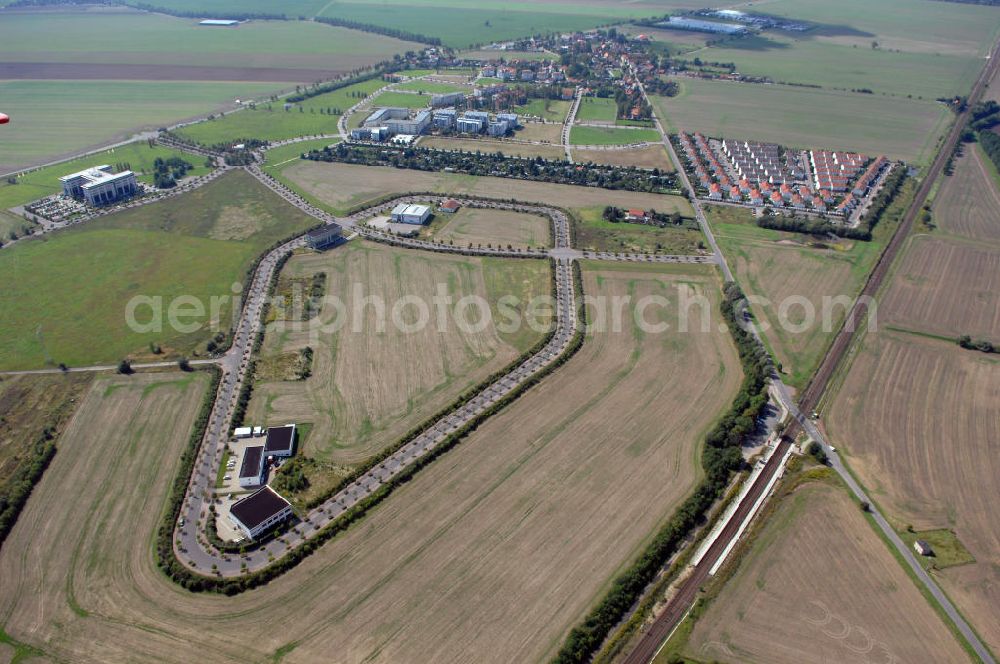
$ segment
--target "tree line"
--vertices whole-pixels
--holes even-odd
[[[492,153],[436,150],[428,148],[376,146],[341,143],[321,150],[314,150],[302,156],[309,160],[376,166],[388,166],[415,170],[439,172],[443,170],[470,175],[499,177],[584,186],[593,186],[609,189],[656,193],[677,193],[677,182],[675,174],[630,167],[590,164],[573,164],[567,161],[507,156],[499,152]]]
[[[743,294],[735,283],[727,282],[724,287],[724,296],[720,309],[737,347],[744,373],[743,383],[729,410],[706,435],[702,459],[706,477],[631,565],[614,580],[611,588],[579,625],[573,628],[553,661],[557,664],[581,664],[589,662],[612,629],[621,621],[662,568],[696,526],[702,522],[707,511],[723,494],[729,482],[731,473],[743,466],[741,447],[755,431],[756,423],[768,401],[767,387],[771,369],[770,359],[758,340],[743,327],[742,314],[745,301]]]
[[[334,17],[317,16],[312,20],[325,24],[379,34],[401,40],[422,43],[439,47],[442,43],[440,38],[430,36],[414,32],[392,28],[385,26]]]
[[[978,135],[979,141],[984,151],[998,169],[1000,167],[1000,136],[991,131],[981,131]]]

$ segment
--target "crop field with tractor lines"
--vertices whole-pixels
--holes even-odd
[[[627,321],[621,333],[595,333],[569,363],[404,486],[357,527],[353,527],[282,577],[241,597],[238,610],[225,596],[191,594],[177,588],[154,567],[147,548],[176,458],[184,440],[200,392],[195,385],[154,387],[136,377],[103,379],[90,393],[71,434],[87,437],[88,444],[66,445],[41,483],[24,519],[43,528],[19,528],[0,554],[2,579],[16,580],[18,591],[2,593],[0,611],[8,636],[59,659],[204,658],[225,662],[282,655],[286,661],[308,661],[337,652],[346,659],[499,662],[540,660],[552,655],[562,635],[602,590],[608,578],[642,546],[644,535],[669,515],[698,478],[698,440],[734,395],[740,381],[739,363],[728,336],[711,326],[707,334],[640,335]],[[625,270],[585,269],[586,289],[595,295],[671,293],[678,283],[714,298],[718,282],[710,271],[656,271],[630,265]],[[242,636],[265,618],[284,627],[248,642]],[[82,486],[68,511],[60,502],[65,486]],[[156,446],[135,438],[142,428],[159,431]],[[471,635],[455,627],[468,619],[484,626]],[[26,567],[25,546],[41,558]],[[663,374],[685,376],[685,381],[662,381]],[[540,591],[553,602],[533,602]],[[110,486],[129,486],[127,491],[107,492]]]
[[[312,347],[314,355],[311,375],[304,380],[257,383],[246,419],[251,422],[274,425],[286,422],[311,422],[313,427],[303,451],[304,455],[341,466],[359,463],[389,445],[483,379],[506,366],[541,338],[551,322],[547,316],[538,321],[539,332],[525,326],[515,335],[501,333],[496,325],[503,321],[495,304],[501,295],[514,294],[521,300],[520,315],[531,298],[548,294],[550,287],[549,266],[545,260],[510,260],[444,256],[398,249],[373,243],[352,244],[332,252],[296,256],[286,266],[284,274],[306,277],[319,272],[327,274],[327,295],[346,304],[346,315],[333,306],[321,311],[314,321],[321,329],[268,331],[262,351],[264,358]],[[401,330],[388,319],[380,323],[374,306],[357,313],[352,305],[357,287],[363,287],[362,297],[377,297],[389,307],[404,297],[418,297],[429,306],[441,287],[454,303],[467,296],[479,296],[493,303],[491,323],[479,331],[478,326],[465,329],[449,317],[446,327],[439,330],[436,315],[422,330]],[[406,309],[405,323],[416,324],[414,309]],[[478,321],[474,310],[468,314],[470,325]],[[331,333],[337,322],[344,327]]]
[[[966,661],[966,656],[943,622],[924,599],[844,490],[821,481],[808,481],[783,498],[775,513],[761,529],[754,545],[694,627],[684,652],[699,661],[716,661],[728,663],[795,664],[837,662],[910,661],[928,656],[938,661]]]

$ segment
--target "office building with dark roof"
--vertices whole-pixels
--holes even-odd
[[[241,487],[249,487],[258,486],[264,483],[266,478],[265,467],[265,463],[264,446],[250,446],[245,449],[239,475],[239,483]]]
[[[248,539],[254,539],[293,515],[293,511],[290,503],[267,485],[233,504],[230,508],[229,519]]]
[[[289,424],[278,427],[269,427],[267,431],[266,440],[264,447],[264,457],[279,457],[283,458],[292,456],[294,452],[295,438],[295,424]]]

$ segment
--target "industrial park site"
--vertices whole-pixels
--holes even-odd
[[[683,664],[996,663],[1000,646],[1000,455],[1000,1],[990,0],[762,0],[709,7],[693,0],[514,0],[285,0],[0,0],[0,663],[150,662]]]

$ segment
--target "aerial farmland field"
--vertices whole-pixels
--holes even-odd
[[[104,379],[90,391],[67,441],[80,441],[61,450],[24,515],[24,523],[47,525],[33,529],[20,525],[0,553],[0,571],[11,592],[0,593],[0,614],[9,637],[56,657],[76,660],[133,658],[204,659],[226,662],[282,655],[290,661],[312,661],[335,651],[354,661],[536,661],[550,658],[564,633],[602,590],[608,579],[641,547],[647,534],[671,513],[699,476],[698,440],[739,388],[740,367],[728,336],[714,328],[704,334],[639,335],[627,321],[621,333],[596,333],[572,361],[403,487],[359,527],[350,529],[284,576],[241,597],[237,607],[229,597],[182,592],[154,567],[147,548],[162,502],[200,394],[196,385],[172,385],[154,375]],[[588,293],[609,295],[660,293],[676,298],[675,286],[689,287],[714,299],[718,282],[712,272],[656,270],[585,270]],[[246,642],[241,635],[265,617],[282,628]],[[70,506],[60,503],[64,486],[81,486]],[[470,619],[482,627],[470,633],[456,627]],[[663,373],[686,376],[684,382],[659,380]],[[25,566],[28,547],[41,559]],[[542,591],[553,603],[532,601]]]
[[[0,140],[0,172],[18,170],[117,139],[124,139],[143,129],[152,129],[223,108],[232,108],[234,99],[250,97],[275,90],[275,84],[243,82],[111,81],[0,81],[0,96],[3,100],[4,111],[13,118]]]
[[[709,205],[707,214],[721,249],[725,252],[737,279],[747,294],[765,300],[754,303],[753,311],[766,326],[764,334],[781,366],[786,382],[795,387],[803,387],[820,362],[834,333],[838,330],[846,314],[845,305],[824,298],[846,298],[851,301],[861,289],[869,272],[884,246],[884,231],[872,242],[849,241],[819,242],[807,236],[759,228],[746,210]],[[829,315],[824,320],[824,306]]]
[[[954,184],[942,188],[934,199],[933,208],[936,223],[943,232],[982,242],[994,242],[998,236],[1000,220],[995,211],[1000,207],[1000,191],[998,187],[1000,180],[995,167],[986,155],[976,146],[968,146],[965,157],[956,160],[954,175],[950,177]]]
[[[951,117],[947,109],[935,102],[788,86],[746,84],[685,78],[677,80],[682,92],[674,98],[650,97],[658,115],[672,130],[699,131],[709,136],[739,138],[774,142],[790,147],[853,150],[867,154],[883,153],[892,158],[919,163],[926,163]]]
[[[208,121],[185,126],[177,131],[179,135],[205,145],[213,145],[248,138],[276,141],[303,136],[320,135],[334,135],[338,133],[338,122],[341,114],[365,97],[373,93],[386,84],[378,79],[353,84],[332,92],[315,96],[285,108],[282,101],[262,101],[254,107],[216,117]]]
[[[884,297],[879,314],[881,323],[952,337],[964,334],[991,339],[1000,337],[1000,247],[991,247],[963,240],[941,239],[923,235],[911,238],[909,247],[897,268],[897,272]]]
[[[918,531],[939,528],[953,529],[960,543],[974,555],[975,563],[941,570],[934,575],[993,649],[1000,647],[1000,622],[994,608],[1000,600],[1000,557],[1000,534],[992,507],[1000,497],[995,479],[1000,468],[988,445],[1000,435],[1000,363],[993,357],[961,348],[951,340],[938,340],[907,333],[884,330],[865,339],[844,380],[831,402],[828,428],[834,441],[845,448],[852,467],[900,531],[911,525]]]
[[[965,662],[968,658],[937,614],[931,608],[842,488],[819,481],[808,481],[781,499],[775,513],[756,536],[752,550],[738,562],[737,570],[696,622],[684,652],[699,661],[781,664],[840,662],[905,661],[929,657],[937,661]]]
[[[202,346],[214,333],[208,329],[211,296],[224,297],[218,323],[225,332],[229,327],[231,285],[244,279],[246,269],[262,250],[278,239],[313,226],[315,222],[269,192],[245,173],[234,172],[192,193],[92,221],[86,226],[27,241],[0,252],[0,269],[11,278],[0,294],[0,307],[6,313],[0,321],[0,368],[36,368],[63,362],[70,366],[114,362],[128,355],[148,356],[150,344],[158,344],[166,354],[189,355],[204,350]],[[164,323],[162,332],[135,332],[126,325],[125,306],[133,296],[161,297],[166,304],[179,295],[192,296],[203,304],[202,313],[184,321],[199,324],[199,330],[185,333]],[[59,318],[47,316],[53,310],[63,313]],[[148,321],[145,315],[137,314],[137,320]]]
[[[0,26],[0,58],[5,64],[18,64],[19,78],[54,78],[36,72],[35,64],[58,64],[66,66],[64,78],[91,77],[86,71],[103,73],[103,79],[134,78],[123,65],[144,65],[151,80],[176,78],[170,68],[196,79],[308,82],[357,69],[415,47],[413,43],[312,22],[259,21],[247,23],[229,31],[198,26],[198,20],[111,7],[82,10],[50,12],[25,11],[8,13]],[[103,65],[84,69],[78,65]],[[198,76],[199,67],[205,74]]]
[[[574,126],[570,133],[570,141],[571,145],[598,146],[626,145],[640,143],[659,142],[661,138],[659,132],[653,129],[617,127]]]
[[[699,0],[118,0],[107,5],[65,4],[68,0],[0,0],[0,662],[388,664],[872,664],[992,662],[1000,651],[1000,487],[1000,169],[1000,82],[1000,0],[761,0],[712,7]],[[432,120],[415,128],[388,118],[374,135],[352,131],[389,106]],[[153,161],[180,157],[193,168],[169,194],[144,185],[168,185]],[[699,144],[705,163],[692,156],[679,130],[749,142],[740,149]],[[488,129],[431,109],[432,96],[451,93],[455,114],[482,110]],[[782,189],[756,209],[739,201],[767,183]],[[105,163],[114,173],[81,172],[61,189],[59,177]],[[520,116],[513,130],[496,138],[505,112]]]
[[[318,328],[274,330],[267,333],[263,350],[263,360],[309,347],[314,350],[312,373],[306,380],[262,382],[255,387],[247,421],[274,425],[288,421],[309,422],[313,425],[303,452],[308,457],[341,466],[358,463],[390,444],[483,379],[506,366],[541,338],[551,322],[547,315],[539,320],[537,330],[524,326],[515,334],[499,332],[496,324],[502,321],[496,303],[502,295],[512,294],[519,298],[518,315],[523,315],[530,299],[550,293],[549,262],[530,259],[484,259],[477,257],[447,257],[427,252],[413,252],[372,243],[354,244],[327,253],[296,256],[282,272],[292,277],[309,277],[322,271],[326,276],[326,295],[351,304],[357,285],[364,285],[364,297],[373,296],[390,305],[404,298],[420,298],[429,305],[441,285],[455,302],[467,296],[479,296],[492,304],[493,323],[484,328],[464,329],[450,318],[442,330],[434,323],[417,330],[404,330],[385,320],[379,323],[374,310],[357,311],[350,306],[346,315],[331,306],[312,322],[321,327],[342,324],[335,333]],[[376,377],[392,375],[394,379],[380,382]]]
[[[973,5],[944,6],[930,0],[888,0],[873,5],[862,0],[847,0],[832,6],[817,0],[776,0],[755,4],[761,12],[809,22],[814,29],[804,32],[768,31],[754,37],[735,40],[698,52],[701,60],[713,62],[734,62],[739,73],[769,77],[776,82],[815,85],[828,89],[869,89],[877,95],[885,94],[929,100],[955,94],[969,88],[982,64],[982,59],[1000,32],[1000,16],[991,8]]]
[[[552,246],[550,222],[546,217],[518,212],[465,207],[453,214],[439,213],[421,236],[441,242],[450,242],[457,246],[475,245],[512,246],[516,248],[541,247]]]
[[[662,172],[674,172],[674,167],[664,147],[660,145],[652,145],[638,148],[627,148],[612,150],[595,150],[573,149],[572,153],[575,162],[579,163],[594,162],[592,163],[622,166],[632,166],[642,168],[657,168]]]
[[[578,209],[609,205],[650,208],[665,212],[679,211],[683,216],[694,217],[688,200],[675,196],[610,190],[489,177],[481,177],[447,173],[396,169],[387,167],[372,167],[302,160],[287,165],[282,171],[282,177],[291,184],[334,210],[342,212],[389,195],[409,191],[431,191],[449,194],[465,194],[504,199],[513,196],[521,201],[546,204]]]

